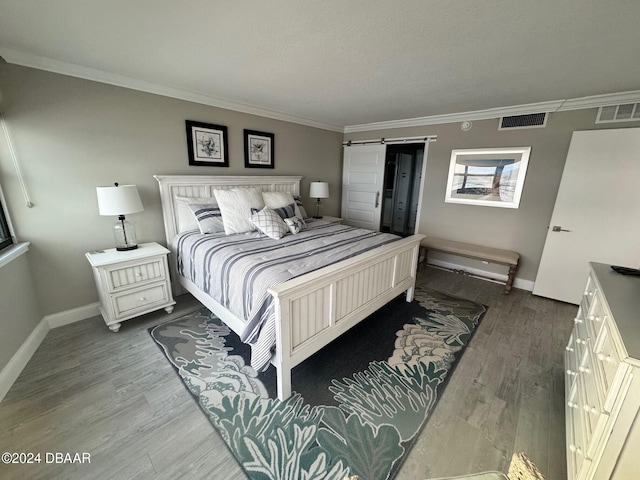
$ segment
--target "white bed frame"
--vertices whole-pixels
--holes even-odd
[[[273,287],[268,291],[274,298],[276,310],[276,349],[272,361],[277,370],[277,394],[281,401],[291,396],[291,369],[303,361],[406,290],[406,302],[411,302],[413,298],[421,235],[413,235],[304,275]],[[157,175],[156,179],[159,183],[167,245],[171,250],[178,231],[178,210],[176,197],[214,197],[213,190],[222,189],[255,187],[265,191],[287,191],[299,196],[301,176],[225,176]],[[239,335],[244,330],[245,320],[237,317],[185,278],[176,274],[176,254],[172,251],[170,264],[175,294],[182,293],[182,286]]]

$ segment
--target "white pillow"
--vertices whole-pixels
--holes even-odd
[[[306,224],[304,220],[299,217],[295,216],[293,217],[284,219],[284,221],[288,227],[290,232],[295,235],[299,233],[303,229],[305,228]]]
[[[194,204],[196,203],[188,205],[195,217],[201,233],[204,234],[217,233],[224,232],[224,226],[220,210],[217,205],[209,204]]]
[[[261,191],[255,188],[240,188],[238,189],[214,190],[214,194],[221,212],[224,226],[225,234],[243,233],[253,231],[256,229],[251,220],[251,209],[262,209],[264,206]]]
[[[289,232],[289,228],[285,222],[277,212],[272,209],[265,207],[265,208],[252,215],[251,220],[256,227],[263,233],[273,239],[279,239],[285,236]]]
[[[194,204],[206,204],[213,205],[217,204],[215,197],[194,197],[176,196],[176,201],[177,209],[176,213],[178,221],[178,233],[190,230],[200,229],[198,223],[189,205]]]
[[[266,192],[262,192],[262,195],[265,205],[270,208],[278,208],[285,207],[291,204],[295,204],[295,215],[303,219],[303,216],[298,206],[290,192],[278,192],[268,191]]]

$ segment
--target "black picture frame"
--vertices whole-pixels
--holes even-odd
[[[226,126],[217,125],[187,120],[185,120],[186,128],[189,165],[200,166],[210,166],[229,167],[229,162],[228,149],[227,130]]]
[[[252,130],[244,129],[244,142],[245,168],[274,168],[274,134]]]

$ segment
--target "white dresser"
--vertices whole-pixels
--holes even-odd
[[[624,276],[613,271],[608,264],[590,263],[591,269],[565,355],[566,435],[568,480],[629,480],[640,479],[640,419],[638,415],[640,407],[640,277]]]
[[[100,301],[100,311],[106,323],[112,331],[118,332],[122,321],[163,308],[168,313],[172,313],[175,303],[172,294],[167,263],[168,250],[157,243],[144,243],[134,250],[120,251],[113,249],[86,253],[86,256],[92,267]]]

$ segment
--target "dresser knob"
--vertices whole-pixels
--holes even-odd
[[[580,372],[587,373],[591,373],[590,368],[582,366],[580,366],[579,369]]]
[[[140,296],[139,301],[141,301],[141,302],[146,300],[146,298],[145,297],[141,297]]]
[[[568,400],[567,405],[571,408],[577,408],[578,406],[575,402],[569,401]]]
[[[577,324],[583,323],[583,321],[580,317],[577,317],[574,319],[574,323]]]
[[[597,357],[600,361],[609,362],[611,361],[611,355],[606,355],[602,353],[598,353],[597,356]]]
[[[599,315],[589,315],[589,320],[594,321],[600,322],[601,319]]]
[[[571,352],[575,351],[574,350],[572,347],[568,346],[564,348],[566,349],[564,350]]]
[[[572,376],[578,375],[576,374],[578,373],[573,371],[569,369],[565,372],[569,375],[574,375]]]

